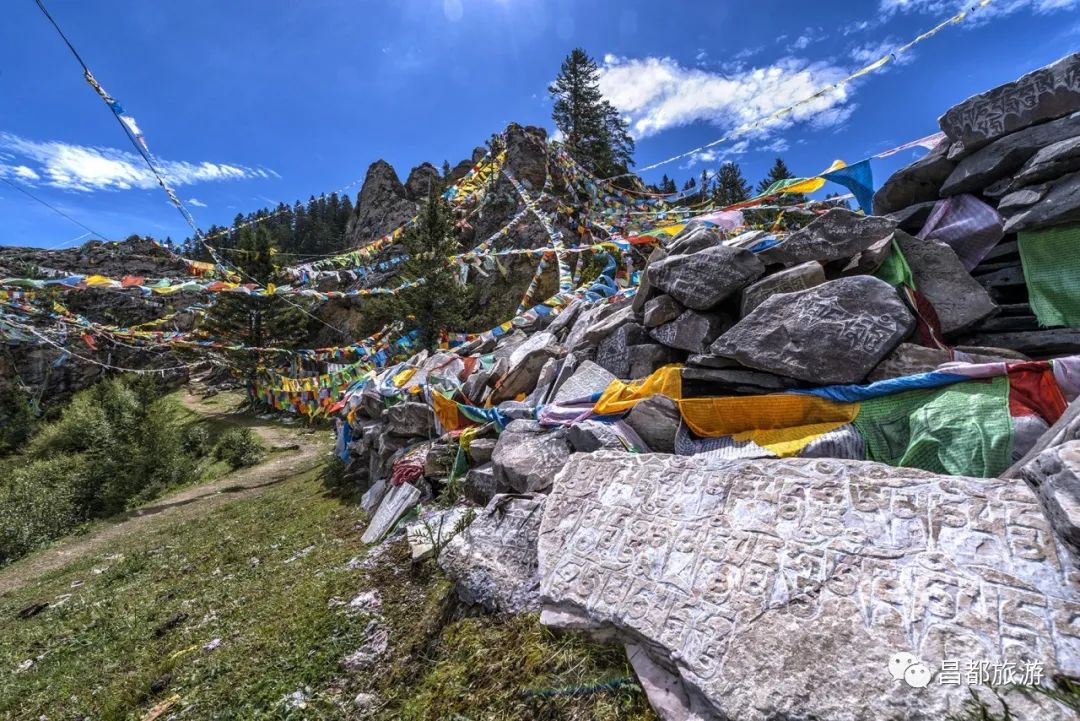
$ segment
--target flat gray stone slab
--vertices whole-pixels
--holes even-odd
[[[392,530],[397,521],[409,511],[419,500],[422,494],[420,490],[407,482],[399,486],[389,486],[367,528],[361,538],[362,542],[366,544],[376,543]]]

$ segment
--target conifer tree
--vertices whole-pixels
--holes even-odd
[[[757,190],[758,194],[764,193],[772,184],[780,180],[795,177],[786,165],[782,158],[777,157],[767,176],[758,183]],[[794,194],[785,194],[779,197],[777,204],[790,205],[805,202],[806,198],[804,194],[798,193]]]
[[[228,344],[242,345],[260,348],[294,348],[306,340],[310,330],[310,317],[297,306],[297,302],[274,296],[256,296],[233,292],[218,293],[214,304],[208,309],[203,329],[211,336]],[[274,260],[275,250],[269,229],[260,225],[246,227],[237,232],[235,264],[242,274],[244,282],[255,282],[266,287],[281,281]],[[262,353],[240,353],[236,367],[245,380],[251,381],[262,358]]]
[[[595,61],[581,48],[575,48],[564,60],[556,80],[549,88],[549,94],[554,98],[553,119],[563,135],[566,148],[572,157],[592,172],[602,177],[624,174],[633,162],[634,142],[628,131],[628,124],[609,101],[605,100],[599,89],[599,69]]]
[[[751,191],[750,185],[743,175],[740,166],[733,162],[725,162],[720,167],[716,176],[712,194],[713,200],[719,207],[726,207],[749,199]]]
[[[460,331],[467,321],[467,303],[464,289],[457,282],[453,269],[446,264],[445,258],[458,252],[458,243],[454,235],[454,222],[451,210],[441,196],[443,188],[433,183],[414,224],[402,234],[401,241],[409,258],[402,264],[402,277],[411,280],[424,280],[421,284],[403,291],[397,296],[396,310],[399,318],[407,318],[407,325],[418,329],[418,342],[421,348],[434,348],[438,341],[440,331]]]

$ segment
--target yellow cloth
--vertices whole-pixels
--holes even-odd
[[[798,394],[777,394],[764,396],[697,398],[679,400],[679,406],[683,419],[689,428],[702,437],[732,436],[735,442],[750,440],[782,457],[795,455],[821,435],[853,421],[860,408],[858,403],[839,403],[814,396]]]
[[[802,182],[784,188],[779,192],[786,193],[803,193],[805,194],[815,192],[825,185],[826,180],[821,177],[809,178]],[[846,167],[846,163],[841,160],[836,160],[820,175],[823,175],[840,169]]]
[[[444,431],[450,431],[458,429],[460,421],[457,405],[454,401],[446,397],[441,393],[437,391],[432,391],[431,396],[433,409],[437,418]]]
[[[83,282],[89,287],[102,286],[112,285],[112,280],[107,277],[99,275],[89,275]]]
[[[670,225],[657,229],[671,236],[675,236],[685,228],[687,224],[674,224],[676,225]]]
[[[393,387],[400,388],[411,379],[413,375],[417,372],[417,368],[407,368],[394,376],[392,379]]]
[[[594,412],[599,415],[622,413],[632,408],[640,401],[658,394],[677,400],[681,398],[681,374],[682,366],[678,364],[671,364],[654,371],[649,377],[628,383],[618,380],[612,381],[594,405]]]

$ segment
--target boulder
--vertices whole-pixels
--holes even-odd
[[[939,120],[940,127],[950,139],[962,142],[967,151],[972,152],[993,141],[1021,129],[1071,114],[1080,108],[1080,53],[1073,53],[1050,65],[1027,74],[1014,81],[971,97],[947,111]]]
[[[694,395],[700,395],[705,391],[710,395],[754,395],[781,392],[800,387],[802,384],[789,378],[747,369],[735,368],[716,368],[686,367],[681,374],[684,389],[693,388],[699,392]]]
[[[488,463],[491,459],[497,439],[493,438],[475,438],[469,444],[468,451],[468,455],[473,464],[483,464]]]
[[[633,314],[640,315],[643,311],[645,305],[655,294],[649,281],[647,273],[643,273],[640,278],[639,287],[632,302]],[[650,254],[646,263],[646,267],[659,262],[667,257],[668,253],[662,247],[656,247]]]
[[[941,188],[941,195],[948,196],[966,193],[979,193],[988,186],[1004,178],[1009,178],[1041,149],[1065,139],[1080,135],[1080,115],[1063,118],[1023,129],[1000,138],[960,161]],[[920,229],[901,228],[906,231],[914,233]]]
[[[946,244],[932,240],[918,238],[898,230],[894,236],[912,272],[916,287],[927,299],[935,309],[944,335],[956,334],[996,314],[999,309],[982,285],[969,274],[957,254]]]
[[[962,674],[965,659],[989,664],[1039,662],[1046,676],[1080,674],[1080,635],[1067,623],[1080,607],[1080,581],[1061,551],[1033,493],[1011,480],[954,477],[860,461],[801,459],[721,461],[707,458],[603,452],[574,455],[557,478],[545,505],[538,546],[542,623],[556,627],[596,629],[640,648],[682,688],[664,695],[660,705],[672,718],[757,720],[794,719],[939,721],[959,709],[973,691],[992,698],[985,688],[944,681],[942,661],[956,660]],[[1016,718],[1037,721],[1073,718],[1070,712],[1043,697],[1010,692],[1006,698]],[[651,673],[646,688],[670,688]]]
[[[927,201],[909,206],[900,210],[895,211],[884,216],[896,224],[896,228],[915,235],[924,227],[938,201]]]
[[[745,316],[767,298],[778,293],[793,292],[807,289],[824,283],[826,279],[822,265],[816,261],[808,261],[767,276],[743,289],[741,303],[741,316]]]
[[[818,384],[858,383],[915,328],[915,319],[892,287],[883,281],[869,276],[855,276],[831,281],[804,291],[774,295],[766,300],[710,346],[710,353],[732,358],[745,366]]]
[[[519,493],[531,493],[548,489],[555,475],[571,455],[564,428],[547,432],[535,421],[515,420],[509,424],[498,440],[492,458],[496,483],[500,492],[512,490]]]
[[[536,387],[546,364],[552,359],[563,356],[564,351],[551,333],[542,332],[533,335],[529,340],[515,348],[508,359],[510,368],[491,395],[491,401],[496,404],[506,400],[516,399],[520,394],[530,394]]]
[[[381,501],[367,528],[361,538],[362,542],[366,544],[376,543],[392,530],[397,521],[407,513],[421,498],[422,492],[410,483],[404,483],[399,486],[390,486]]]
[[[808,225],[792,233],[786,240],[759,253],[758,257],[766,264],[798,265],[811,261],[827,262],[855,256],[888,237],[895,229],[894,223],[887,218],[861,215],[843,208],[833,208],[815,219]]]
[[[424,454],[424,468],[423,475],[428,478],[443,478],[448,477],[453,467],[456,453],[456,447],[452,452],[448,444],[436,441],[432,441],[428,446]]]
[[[639,402],[627,414],[626,421],[654,453],[674,453],[675,439],[682,418],[677,403],[669,397],[656,395]]]
[[[867,382],[873,382],[933,371],[941,365],[955,361],[973,363],[1015,362],[1016,359],[1010,357],[960,352],[955,353],[946,349],[931,348],[907,343],[902,343],[883,360],[867,377]]]
[[[704,313],[687,309],[673,320],[658,327],[652,328],[648,332],[652,338],[666,346],[694,353],[701,353],[724,331],[732,326],[731,317],[721,313]]]
[[[440,555],[439,565],[454,582],[459,596],[464,602],[481,606],[487,611],[515,614],[538,610],[537,538],[543,513],[544,498],[498,495],[491,500],[466,529],[452,539]]]
[[[429,437],[434,431],[435,416],[432,410],[427,404],[413,401],[405,401],[386,409],[385,416],[388,433],[402,437]]]
[[[685,309],[680,303],[670,296],[663,294],[653,298],[646,303],[643,310],[643,325],[647,328],[653,328],[673,320],[679,316]]]
[[[1080,137],[1070,137],[1046,146],[1038,150],[1023,166],[1015,175],[1013,186],[1017,188],[1052,180],[1066,174],[1080,170]]]
[[[588,397],[595,393],[604,391],[616,377],[606,369],[591,361],[583,361],[574,372],[558,389],[553,401],[557,403]]]
[[[671,256],[649,266],[646,272],[650,283],[671,296],[688,308],[699,310],[709,310],[746,285],[760,277],[764,272],[764,265],[754,254],[746,250],[720,246],[715,246],[690,255]]]
[[[515,350],[529,340],[529,336],[520,329],[516,328],[509,333],[501,337],[498,341],[493,353],[496,359],[509,359]]]
[[[488,462],[469,469],[462,482],[462,491],[465,498],[481,506],[485,505],[497,494],[497,484],[494,474],[494,467],[492,463]]]
[[[1080,172],[1064,176],[1050,183],[1037,202],[1032,205],[1017,212],[1009,213],[1004,226],[1005,234],[1036,228],[1070,223],[1080,220]]]
[[[916,204],[937,200],[942,186],[958,164],[947,157],[950,143],[946,138],[925,156],[898,171],[888,178],[873,196],[873,215],[887,215]]]
[[[461,389],[462,394],[474,405],[482,406],[487,394],[489,381],[493,379],[491,369],[484,369],[478,365],[464,383]]]

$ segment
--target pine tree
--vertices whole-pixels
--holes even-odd
[[[708,195],[710,180],[707,169],[703,169],[702,172],[700,184],[701,201],[705,201]]]
[[[402,234],[401,241],[409,258],[402,265],[401,276],[409,280],[425,279],[423,283],[403,291],[397,296],[396,311],[398,318],[409,318],[409,323],[419,331],[418,344],[424,348],[434,348],[442,331],[460,331],[466,322],[468,309],[464,289],[457,283],[453,268],[446,266],[446,257],[460,251],[454,233],[454,223],[452,211],[441,196],[443,188],[433,185],[417,217],[417,221]]]
[[[215,302],[208,310],[202,329],[214,338],[223,341],[228,345],[242,345],[260,348],[275,347],[295,348],[306,339],[310,330],[310,317],[293,301],[273,296],[255,296],[231,292],[217,294]],[[274,260],[275,250],[269,229],[260,225],[244,227],[236,233],[236,249],[234,265],[240,270],[245,282],[254,282],[266,286],[281,281]],[[246,381],[254,380],[257,367],[262,363],[263,353],[240,353],[235,367]]]
[[[634,142],[628,131],[628,124],[599,90],[599,68],[582,48],[576,48],[564,60],[556,80],[549,88],[549,94],[554,98],[553,119],[563,135],[566,148],[570,155],[589,170],[603,177],[624,174],[633,161]]]
[[[795,177],[786,165],[782,158],[777,157],[767,176],[758,183],[757,190],[758,194],[764,193],[771,185],[780,180]],[[784,194],[778,197],[777,204],[786,205],[790,205],[805,202],[806,198],[804,194],[797,193],[795,194]]]
[[[667,194],[671,194],[677,192],[677,188],[673,179],[670,179],[666,174],[661,178],[660,188],[660,192]]]
[[[750,198],[751,188],[748,182],[743,175],[740,166],[733,162],[726,162],[719,167],[712,193],[713,202],[722,208],[742,202]]]
[[[697,187],[697,183],[695,178],[692,177],[685,181],[682,190],[689,190]]]
[[[443,160],[441,171],[442,181],[447,182],[452,170],[451,166],[448,160]]]

